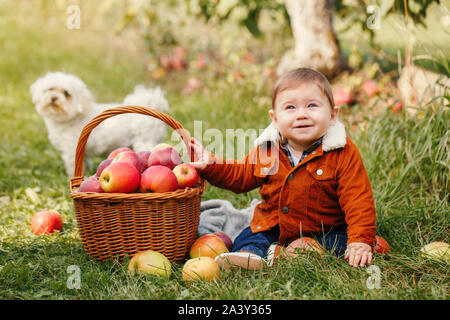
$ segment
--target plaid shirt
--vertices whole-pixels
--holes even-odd
[[[304,150],[298,162],[296,164],[295,162],[291,152],[290,151],[287,145],[287,139],[284,139],[280,134],[278,138],[278,141],[281,148],[286,154],[288,157],[292,166],[293,167],[294,167],[313,151],[322,144],[323,136],[318,139],[312,143],[312,145],[308,148]]]

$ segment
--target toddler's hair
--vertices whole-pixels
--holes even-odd
[[[327,78],[321,73],[312,69],[306,68],[298,68],[285,73],[277,80],[274,89],[272,99],[272,109],[275,109],[275,103],[277,95],[281,92],[285,90],[291,89],[301,84],[308,83],[315,83],[323,92],[327,98],[329,102],[332,109],[334,108],[334,101],[332,92],[330,84]]]

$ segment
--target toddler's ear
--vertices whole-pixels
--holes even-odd
[[[338,120],[338,116],[340,108],[340,106],[334,106],[334,107],[331,114],[332,124],[333,126]]]

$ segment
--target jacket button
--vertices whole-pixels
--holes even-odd
[[[282,212],[284,213],[288,213],[289,212],[289,208],[287,206],[283,206],[282,208]]]
[[[316,172],[318,176],[319,174],[319,176],[323,174],[323,170],[322,169],[318,169]]]
[[[292,173],[288,176],[288,180],[292,180],[294,178],[294,174]]]

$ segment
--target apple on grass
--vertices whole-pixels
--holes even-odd
[[[80,185],[78,191],[79,192],[90,192],[103,193],[104,191],[101,187],[99,178],[96,176],[91,176],[83,181]]]
[[[96,172],[96,176],[99,177],[104,169],[112,163],[113,159],[113,158],[109,159],[106,159],[101,162],[98,166]]]
[[[156,275],[161,276],[166,278],[170,278],[172,270],[170,261],[162,254],[156,251],[149,250],[138,253],[132,257],[129,263],[128,268],[129,272],[133,275],[136,273],[143,273]]]
[[[225,244],[220,237],[214,234],[205,234],[196,240],[191,247],[190,252],[190,258],[204,257],[208,257],[215,259],[214,258],[220,254],[224,253],[229,252]]]
[[[379,93],[379,89],[378,89],[376,81],[372,80],[368,80],[364,82],[363,87],[364,92],[370,97],[372,97],[376,94]]]
[[[37,235],[50,234],[56,230],[61,231],[63,226],[62,216],[56,211],[40,211],[33,216],[31,220],[31,231]]]
[[[184,163],[177,165],[173,170],[173,171],[177,179],[179,188],[183,189],[187,187],[194,187],[196,184],[198,180],[198,174],[196,169],[192,166],[189,164]]]
[[[139,169],[139,159],[137,155],[134,151],[125,151],[117,154],[115,158],[113,159],[112,163],[123,162],[127,162],[131,164],[137,169]]]
[[[233,243],[229,236],[226,233],[222,232],[214,232],[213,234],[219,237],[224,243],[229,251],[233,250],[232,249]]]
[[[102,188],[105,192],[112,193],[130,193],[134,192],[138,189],[140,180],[140,175],[137,169],[131,164],[127,162],[117,162],[113,163],[104,169],[100,177],[100,183]]]
[[[376,236],[376,243],[374,249],[377,252],[381,254],[387,253],[385,254],[390,254],[391,250],[391,249],[387,241],[383,238],[379,236]]]
[[[184,162],[183,161],[181,157],[181,156],[175,149],[171,147],[166,147],[168,148],[160,149],[152,151],[148,159],[148,167],[150,167],[156,165],[160,165],[165,166],[172,170],[178,165]]]
[[[108,155],[107,159],[114,159],[117,155],[118,154],[121,152],[129,151],[133,151],[132,149],[125,147],[121,147],[119,148],[118,148],[113,151]]]
[[[188,260],[183,267],[182,272],[182,278],[185,283],[188,284],[192,283],[194,281],[214,281],[220,279],[220,269],[218,264],[215,260],[210,257],[199,257]]]
[[[336,106],[343,105],[341,104],[345,104],[349,105],[351,103],[352,99],[352,97],[351,92],[345,89],[340,88],[340,89],[335,90],[333,94],[333,99]]]
[[[300,238],[295,240],[290,243],[286,249],[286,254],[289,256],[296,257],[298,252],[299,253],[303,253],[308,251],[311,252],[316,252],[320,254],[324,254],[324,250],[323,248],[317,241],[312,238],[308,237],[302,237]]]
[[[140,186],[141,192],[151,192],[160,193],[174,191],[178,189],[178,182],[176,177],[174,173],[167,167],[159,165],[155,165],[148,168],[142,173],[141,177]]]
[[[424,257],[430,258],[434,260],[440,261],[444,261],[450,262],[450,247],[447,243],[439,241],[435,241],[428,244],[422,247],[420,251],[420,255]]]

